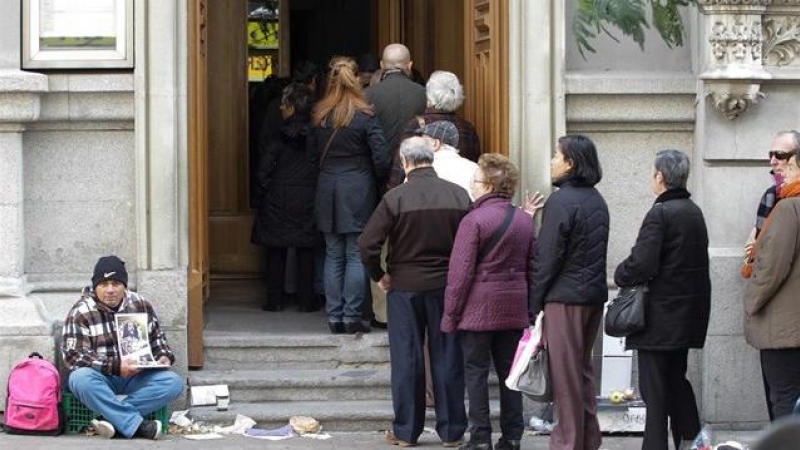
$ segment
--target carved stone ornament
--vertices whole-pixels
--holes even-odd
[[[764,21],[764,58],[766,63],[781,66],[790,64],[800,53],[800,19],[796,17],[773,17]]]
[[[766,97],[760,90],[760,84],[754,83],[742,83],[718,81],[706,81],[706,87],[716,109],[720,111],[728,120],[735,120],[751,106],[757,103],[760,98]]]
[[[708,39],[713,57],[719,63],[760,63],[762,56],[761,21],[753,21],[749,23],[739,20],[725,22],[720,20],[715,22]]]

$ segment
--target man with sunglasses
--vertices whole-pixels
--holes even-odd
[[[754,248],[756,239],[770,213],[775,206],[779,198],[781,185],[783,184],[783,173],[795,149],[800,149],[800,132],[793,130],[778,132],[773,140],[768,153],[771,171],[775,183],[766,190],[761,199],[758,208],[755,226],[751,232],[745,245],[745,258],[749,259]],[[769,389],[765,380],[764,384],[770,421],[774,419],[770,400]]]

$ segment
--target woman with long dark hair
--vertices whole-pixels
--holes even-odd
[[[391,159],[380,123],[364,97],[358,75],[358,67],[352,58],[338,56],[331,59],[326,93],[314,109],[313,118],[314,129],[311,135],[311,144],[316,151],[320,171],[315,205],[317,228],[325,234],[326,250],[324,278],[327,316],[331,333],[354,333],[371,331],[361,321],[362,309],[367,293],[367,276],[360,259],[357,240],[377,204],[378,198],[377,178],[383,178],[388,171]]]

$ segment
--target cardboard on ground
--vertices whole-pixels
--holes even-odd
[[[197,386],[192,386],[190,390],[191,398],[191,406],[198,406],[217,405],[217,397],[225,397],[229,396],[229,390],[227,384],[223,384],[219,385]]]

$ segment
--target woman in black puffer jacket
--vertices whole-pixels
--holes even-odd
[[[601,443],[601,435],[596,413],[595,385],[592,364],[592,349],[603,314],[603,306],[607,299],[606,258],[609,228],[609,216],[607,204],[594,186],[602,179],[602,171],[594,144],[588,138],[578,135],[560,137],[556,151],[551,161],[551,177],[558,190],[551,194],[544,207],[540,232],[533,267],[533,278],[529,294],[529,308],[534,317],[541,310],[545,311],[545,339],[549,345],[554,403],[558,421],[551,435],[550,449],[597,450]]]
[[[300,83],[292,83],[283,90],[280,109],[283,121],[278,135],[260,142],[261,156],[257,172],[257,188],[256,203],[258,207],[253,225],[252,242],[267,247],[267,298],[262,304],[262,310],[275,311],[283,309],[283,289],[287,248],[296,247],[298,297],[301,311],[317,311],[320,307],[313,289],[314,285],[315,261],[314,248],[321,243],[321,235],[314,224],[314,203],[318,173],[315,151],[307,145],[307,137],[310,131],[314,94],[308,86]]]

